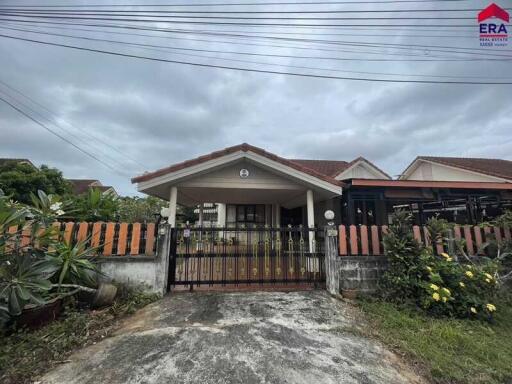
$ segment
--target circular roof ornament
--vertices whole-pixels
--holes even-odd
[[[241,169],[239,173],[241,179],[242,178],[248,178],[249,176],[249,171],[247,169],[243,168],[244,169]]]

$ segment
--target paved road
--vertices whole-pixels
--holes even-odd
[[[120,384],[187,383],[216,384],[241,383],[245,384],[274,383],[328,384],[333,383],[422,383],[420,379],[400,362],[398,358],[376,342],[357,335],[350,331],[357,322],[354,310],[348,305],[327,295],[325,291],[304,292],[182,293],[167,297],[145,308],[124,322],[116,335],[75,353],[69,363],[59,366],[42,378],[42,383],[77,384]]]

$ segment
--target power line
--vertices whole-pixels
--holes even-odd
[[[512,82],[486,82],[464,81],[415,80],[393,79],[346,77],[328,75],[322,75],[281,71],[275,71],[260,69],[236,67],[201,63],[166,59],[137,55],[96,49],[56,43],[24,38],[0,34],[1,37],[40,44],[68,48],[83,51],[99,53],[129,58],[135,58],[145,60],[178,64],[209,68],[226,69],[247,72],[293,76],[302,77],[324,79],[348,80],[374,82],[397,83],[441,84],[474,85],[512,85]]]
[[[489,53],[491,51],[502,52],[502,49],[476,48],[462,47],[439,45],[413,44],[386,43],[376,42],[364,42],[356,41],[334,40],[308,39],[287,37],[265,36],[254,36],[242,34],[227,34],[220,32],[216,33],[207,33],[207,35],[223,36],[254,39],[254,38],[294,42],[323,44],[334,45],[361,47],[389,48],[399,50],[421,50],[428,49],[429,51],[445,53],[458,53],[472,55],[477,55],[503,57],[512,57],[509,55]],[[193,34],[205,34],[200,32],[190,32]],[[64,36],[67,37],[74,37],[72,36]]]
[[[327,25],[314,25],[316,26],[298,24],[296,25],[290,25],[288,24],[279,26],[263,24],[264,25],[247,25],[256,28],[262,27],[283,28],[294,28],[294,30],[302,28],[313,29],[345,30],[347,28],[351,28],[351,30],[375,30],[369,27],[378,27],[383,30],[412,31],[426,31],[431,32],[431,29],[403,29],[408,27],[397,25],[387,25],[383,26],[375,25],[360,25],[356,26],[348,25],[338,25],[335,27]],[[85,22],[79,23],[71,23],[51,21],[35,20],[30,20],[3,18],[1,20],[23,23],[33,23],[59,25],[77,25],[116,28],[150,30],[159,31],[157,30],[165,31],[165,28],[156,28],[152,29],[133,25],[100,24],[86,24]],[[453,30],[445,30],[437,28],[436,32],[458,32]],[[467,26],[463,28],[470,28],[474,29],[474,26]]]
[[[43,110],[51,116],[53,120],[52,122],[53,124],[82,142],[87,145],[94,149],[94,148],[91,144],[87,142],[82,138],[67,130],[55,121],[58,119],[54,112],[45,106],[24,93],[1,80],[0,79],[0,84],[14,92],[15,92]],[[145,165],[132,158],[128,156],[118,149],[110,144],[90,133],[84,130],[79,130],[71,124],[65,121],[65,122],[69,127],[78,131],[83,135],[88,137],[93,140],[95,140],[101,144],[120,154],[125,158],[141,166],[145,169],[147,168]],[[104,151],[102,151],[104,155],[120,165],[124,165],[123,163],[112,157]],[[41,114],[34,110],[30,108],[33,112],[37,113],[44,118]],[[10,97],[16,100],[21,103],[21,102],[12,96]],[[50,121],[49,119],[46,120]]]
[[[270,26],[280,26],[284,25],[291,26],[299,25],[304,26],[359,26],[356,24],[307,24],[301,23],[301,24],[266,23],[250,22],[252,23],[219,21],[192,21],[188,20],[184,21],[174,20],[147,19],[133,18],[121,18],[121,15],[116,18],[108,17],[61,16],[35,15],[30,14],[18,15],[17,13],[1,11],[1,15],[28,18],[68,20],[87,20],[110,21],[119,21],[139,23],[153,23],[162,22],[180,24],[196,24],[219,25]],[[202,17],[190,16],[171,16],[167,18],[192,19],[234,19],[241,20],[245,19],[268,20],[310,20],[321,21],[326,20],[331,21],[363,21],[386,20],[392,21],[397,20],[473,20],[475,17],[379,17],[369,17],[359,18],[349,17],[327,18],[277,18],[267,17],[263,18],[249,17],[246,18],[242,17],[235,18],[229,17],[222,17],[206,16]],[[469,25],[425,24],[406,24],[401,26],[409,27],[413,26],[430,27],[448,27],[452,28],[461,27],[473,27]],[[380,25],[372,24],[369,26],[388,26],[386,25]],[[364,24],[361,26],[368,26],[368,24]]]
[[[248,52],[233,51],[215,50],[169,46],[148,44],[126,43],[132,45],[141,45],[156,48],[162,48],[172,50],[178,50],[198,52],[204,52],[250,56],[272,57],[281,58],[308,59],[342,61],[355,61],[384,62],[388,61],[397,62],[403,61],[412,62],[426,62],[449,61],[461,61],[465,62],[476,61],[509,61],[509,59],[474,58],[442,58],[422,59],[394,59],[372,58],[352,58],[327,56],[311,56],[284,54],[275,54]],[[49,32],[29,30],[21,28],[15,28],[0,26],[3,29],[60,36],[85,39],[94,39],[81,36],[77,36],[61,34],[54,34]],[[138,34],[122,32],[109,32],[109,33],[133,36],[154,37],[159,37],[145,34]],[[66,28],[72,30],[84,31],[82,29]],[[87,31],[102,33],[101,31],[86,30]],[[102,41],[109,41],[104,39],[99,39]],[[168,38],[164,36],[163,38]]]
[[[476,35],[441,35],[437,34],[433,35],[403,34],[387,34],[383,33],[377,34],[338,33],[322,33],[310,32],[306,33],[302,32],[289,32],[279,31],[275,32],[271,31],[251,31],[229,30],[206,30],[202,29],[198,30],[186,29],[173,29],[174,31],[196,33],[216,33],[220,32],[224,33],[247,34],[254,34],[254,37],[258,37],[258,34],[267,33],[273,35],[295,35],[306,36],[310,35],[315,36],[347,36],[370,37],[403,37],[426,38],[463,38],[474,39]],[[58,29],[83,31],[97,33],[106,33],[98,29],[94,30],[90,29],[70,28],[54,26],[39,26],[35,20],[33,23],[27,23],[31,26]],[[144,34],[135,34],[109,31],[107,33],[134,35],[134,36],[159,37],[159,36]],[[65,25],[83,25],[87,26],[87,24],[62,23]],[[12,25],[10,22],[4,24]],[[54,24],[61,25],[61,23],[56,23]],[[13,23],[17,23],[15,20]]]
[[[327,58],[323,57],[304,57],[291,55],[287,55],[248,53],[241,53],[234,51],[228,52],[224,51],[190,48],[172,47],[161,45],[135,43],[116,40],[102,39],[80,36],[25,30],[16,28],[0,27],[1,28],[12,30],[26,31],[32,33],[63,37],[82,39],[89,41],[94,41],[133,46],[145,49],[160,51],[165,50],[179,50],[197,52],[202,52],[228,54],[237,54],[254,56],[288,58],[337,60],[338,58],[331,57]],[[342,70],[335,68],[324,68],[301,66],[286,64],[287,65],[264,62],[258,62],[228,58],[181,53],[173,53],[187,56],[223,60],[233,61],[253,64],[274,65],[291,68],[330,71],[347,73],[368,74],[375,75],[398,76],[428,77],[451,78],[477,78],[481,79],[500,78],[505,78],[503,77],[470,76],[446,75],[433,75],[411,74],[382,73],[353,71],[349,70]],[[510,60],[512,60],[512,56],[509,56]]]
[[[73,5],[73,7],[78,7],[82,8],[87,7],[91,8],[102,7],[196,7],[229,6],[253,6],[276,5],[284,6],[291,5],[341,5],[364,4],[390,4],[413,3],[431,3],[466,2],[469,0],[362,0],[356,1],[312,1],[290,2],[249,2],[227,3],[195,3],[157,4],[91,4],[87,5],[81,4]],[[4,4],[3,7],[18,8],[32,7],[51,8],[65,8],[70,6],[68,5],[14,5]]]
[[[100,14],[107,15],[111,13],[115,15],[122,14],[138,14],[142,13],[155,14],[242,14],[335,14],[358,13],[397,13],[452,12],[479,12],[482,8],[465,8],[451,9],[447,8],[425,9],[395,9],[387,10],[383,9],[349,10],[325,10],[275,11],[234,11],[224,10],[220,11],[190,10],[124,10],[110,9],[112,10],[96,9],[69,9],[65,10],[31,9],[14,10],[10,8],[0,7],[0,10],[4,11],[15,12],[19,14],[29,14],[33,13],[50,14],[76,14],[87,15]],[[502,8],[509,11],[512,8]]]
[[[119,174],[123,176],[127,176],[111,166],[107,163],[103,161],[74,143],[65,137],[56,132],[50,128],[45,124],[41,122],[4,98],[0,96],[0,101],[2,101],[18,112],[26,117],[43,128],[47,131],[56,136],[84,154],[89,157],[100,163],[106,167]]]
[[[480,58],[445,58],[438,56],[429,56],[429,59],[402,59],[380,58],[357,58],[349,57],[349,58],[313,56],[285,55],[260,54],[256,53],[232,51],[219,51],[219,53],[246,55],[257,56],[264,55],[287,58],[310,59],[329,59],[343,61],[398,62],[411,62],[462,61],[466,62],[479,61],[509,61],[506,59]],[[281,48],[318,51],[335,52],[345,52],[358,53],[379,54],[375,52],[346,50],[296,46],[287,45],[263,44],[243,42],[239,42],[212,40],[165,36],[158,36],[145,34],[124,32],[108,31],[109,34],[114,34],[145,37],[160,38],[175,40],[196,41],[210,43],[264,47],[277,48]],[[97,33],[105,33],[105,31],[87,29],[52,26],[45,26],[31,25],[37,28],[53,28],[76,31],[81,31]],[[390,56],[404,56],[404,54],[390,53],[381,53]],[[30,31],[19,28],[14,28],[2,27],[5,29],[11,29],[25,31]],[[192,48],[172,47],[174,49],[193,50]],[[406,56],[420,56],[407,54]],[[13,23],[7,23],[9,26]]]

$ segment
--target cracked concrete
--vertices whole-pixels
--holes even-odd
[[[145,308],[126,320],[112,337],[77,352],[71,358],[71,362],[58,367],[44,376],[41,381],[47,384],[93,384],[104,383],[115,384],[192,383],[219,384],[242,383],[246,384],[273,383],[311,384],[316,383],[394,383],[423,383],[423,379],[417,376],[394,355],[377,342],[357,335],[347,330],[357,325],[357,319],[349,305],[331,297],[324,291],[299,292],[182,293],[169,296]]]

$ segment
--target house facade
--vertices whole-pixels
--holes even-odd
[[[216,203],[217,226],[227,228],[268,226],[273,227],[302,226],[310,228],[325,226],[324,212],[331,209],[335,214],[334,223],[378,225],[387,224],[392,213],[398,209],[406,209],[412,212],[416,223],[421,224],[431,216],[437,215],[462,224],[470,224],[489,219],[512,207],[512,162],[506,160],[418,157],[404,171],[397,180],[393,180],[389,175],[366,159],[360,157],[352,161],[287,159],[248,144],[241,144],[135,177],[132,181],[140,192],[167,200],[169,205],[166,215],[170,224],[176,226],[176,205],[197,206],[200,227],[204,225],[204,212]]]

